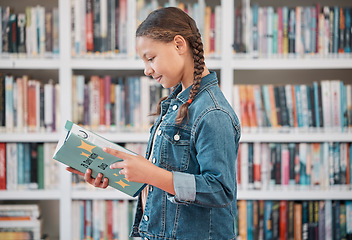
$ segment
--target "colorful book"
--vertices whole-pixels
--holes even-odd
[[[105,177],[109,179],[109,186],[113,187],[129,195],[134,197],[138,195],[147,184],[132,182],[127,180],[124,175],[119,175],[119,169],[110,169],[109,166],[114,163],[121,160],[107,153],[102,150],[103,147],[109,147],[119,151],[135,155],[135,153],[124,148],[116,144],[111,142],[106,139],[83,128],[67,120],[65,127],[68,134],[60,139],[54,154],[54,159],[59,161],[83,173],[89,168],[92,170],[92,177],[96,177],[101,172]]]

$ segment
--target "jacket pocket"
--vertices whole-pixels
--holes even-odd
[[[161,153],[160,164],[166,168],[166,169],[178,171],[185,171],[188,167],[190,155],[190,138],[191,134],[190,130],[179,128],[174,125],[168,125],[164,128],[162,136]]]

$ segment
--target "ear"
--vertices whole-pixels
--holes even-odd
[[[174,38],[174,41],[175,47],[179,53],[179,54],[183,54],[187,51],[188,47],[187,40],[186,42],[185,38],[180,35],[176,35]]]

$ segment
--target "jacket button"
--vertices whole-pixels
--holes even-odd
[[[172,108],[174,111],[177,110],[178,106],[176,105],[175,104]]]
[[[162,131],[163,130],[159,130],[157,134],[160,135],[161,135]]]
[[[149,191],[152,192],[153,190],[153,186],[149,186]]]
[[[153,158],[152,161],[153,164],[157,163],[156,162],[156,158]]]
[[[144,240],[149,240],[149,238],[145,237],[144,236]]]
[[[179,141],[180,139],[180,135],[176,134],[175,136],[174,134],[174,139],[175,141]]]
[[[145,221],[148,221],[149,219],[150,218],[146,215],[143,216],[145,217],[143,217]]]

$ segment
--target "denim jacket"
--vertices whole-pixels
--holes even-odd
[[[187,101],[191,86],[180,94],[181,86],[177,87],[173,93],[161,103],[161,114],[152,127],[146,154],[147,160],[151,154],[153,137],[156,134],[152,156],[152,161],[155,165],[173,172],[173,179],[176,195],[172,195],[153,186],[149,186],[147,199],[144,212],[141,205],[141,198],[139,197],[131,236],[139,236],[145,239],[168,239],[197,240],[214,239],[218,240],[235,239],[235,225],[237,213],[237,204],[236,200],[237,192],[236,171],[239,142],[241,133],[239,121],[234,111],[227,101],[219,88],[216,73],[212,72],[201,79],[201,84],[197,95],[189,107],[189,120],[181,125],[175,125],[175,119],[179,106]],[[160,128],[156,133],[156,130],[160,123]]]

